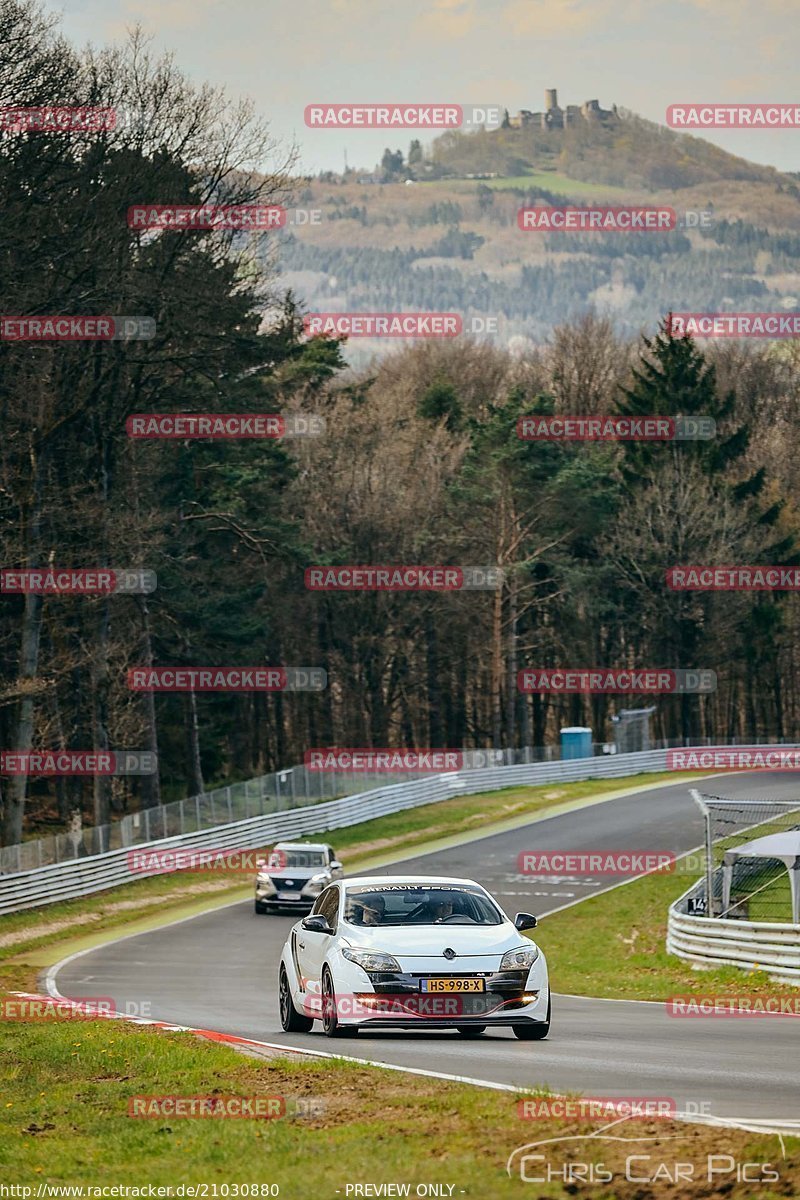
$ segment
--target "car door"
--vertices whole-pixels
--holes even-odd
[[[317,915],[326,917],[334,933],[328,934],[303,928],[302,921],[297,933],[297,960],[300,972],[305,981],[304,990],[318,992],[321,978],[322,965],[329,946],[335,935],[338,923],[339,889],[337,885],[331,885],[322,892],[313,906],[311,915]]]

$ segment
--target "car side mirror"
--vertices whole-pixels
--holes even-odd
[[[536,927],[538,923],[536,916],[526,913],[520,912],[516,914],[514,921],[515,928],[520,931]]]
[[[312,932],[317,932],[325,934],[332,934],[333,930],[327,918],[321,915],[310,915],[303,918],[301,924],[303,929]]]
[[[342,868],[342,863],[334,859],[329,864],[331,870],[336,870]]]

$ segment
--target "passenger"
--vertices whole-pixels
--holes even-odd
[[[361,902],[363,917],[362,923],[366,926],[377,926],[382,924],[385,914],[385,901],[381,895],[370,896]]]
[[[385,913],[385,902],[382,896],[376,895],[362,898],[353,898],[350,902],[348,908],[348,918],[353,924],[367,926],[376,926],[382,924]]]

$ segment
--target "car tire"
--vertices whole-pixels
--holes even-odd
[[[512,1026],[514,1034],[519,1040],[541,1040],[547,1037],[550,1031],[551,1015],[551,999],[549,996],[546,1018],[544,1022],[523,1024]]]
[[[486,1026],[460,1026],[456,1028],[458,1033],[461,1037],[469,1039],[476,1038],[484,1034],[486,1030]]]
[[[353,1036],[359,1032],[357,1028],[343,1026],[339,1024],[336,1014],[336,1002],[333,982],[330,972],[327,967],[323,970],[322,979],[322,992],[321,996],[322,1008],[322,1020],[323,1032],[328,1038]]]
[[[282,1028],[286,1032],[309,1032],[313,1025],[313,1019],[298,1012],[295,1007],[292,998],[285,966],[281,965],[279,976],[279,1009]]]

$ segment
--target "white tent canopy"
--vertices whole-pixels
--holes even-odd
[[[739,858],[755,858],[779,860],[785,864],[789,875],[792,906],[792,924],[800,924],[800,830],[792,830],[763,836],[726,851],[723,860],[723,914],[730,910],[731,893],[734,865]]]

